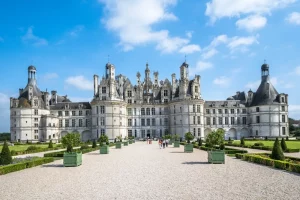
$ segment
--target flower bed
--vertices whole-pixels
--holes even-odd
[[[270,158],[270,154],[243,154],[237,153],[236,156],[236,158],[241,159],[245,161],[256,163],[264,165],[269,166],[276,168],[294,172],[299,173],[300,173],[300,159],[296,158],[286,157],[286,159],[284,161],[276,160]]]
[[[52,162],[54,161],[54,158],[46,158],[30,157],[32,158],[19,159],[19,158],[15,160],[14,158],[13,163],[15,164],[4,165],[6,166],[0,166],[0,175],[2,175],[13,172],[22,170],[28,168],[34,167],[40,165]]]

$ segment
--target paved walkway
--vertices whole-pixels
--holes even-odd
[[[256,149],[247,148],[239,147],[230,146],[226,146],[226,147],[235,149],[246,150],[249,152],[247,153],[272,153],[271,151]],[[285,156],[293,157],[298,158],[300,158],[300,151],[298,154],[298,152],[296,153],[284,153]]]
[[[230,199],[279,199],[299,199],[300,193],[299,187],[300,183],[300,175],[244,161],[226,156],[226,164],[207,164],[207,152],[195,148],[193,153],[183,153],[183,146],[176,148],[171,147],[164,149],[159,149],[156,141],[151,146],[143,142],[138,142],[121,149],[110,148],[110,154],[100,155],[98,151],[88,153],[83,155],[83,166],[67,168],[62,166],[62,160],[29,169],[0,176],[0,187],[1,199],[10,200],[20,199],[25,200],[45,199],[49,200],[70,199],[121,199],[136,199],[140,200],[147,199],[180,199],[184,200],[199,199],[209,200]]]

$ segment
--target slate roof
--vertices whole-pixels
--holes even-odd
[[[72,109],[79,109],[79,105],[82,104],[82,109],[91,109],[91,105],[90,102],[78,102],[72,103],[72,102],[70,103],[58,103],[54,105],[51,105],[50,108],[52,110],[61,110],[65,109],[65,105],[69,105],[69,110]]]

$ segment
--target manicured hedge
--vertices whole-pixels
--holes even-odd
[[[229,148],[225,148],[225,154],[233,154],[242,153],[240,154],[244,153],[248,153],[248,151],[244,150],[233,149]],[[200,149],[205,151],[216,150],[220,150],[216,148],[211,148],[203,146],[201,146]]]
[[[256,149],[265,150],[272,151],[273,147],[268,146],[264,146],[244,145],[245,146],[238,144],[227,144],[226,142],[226,146],[233,146],[238,147],[249,148]],[[300,150],[300,149],[290,149],[289,148],[285,151],[286,153],[299,152]]]
[[[11,153],[12,156],[21,155],[35,153],[43,152],[48,151],[63,149],[60,147],[57,147],[53,148],[40,148],[33,150],[31,150],[27,151],[28,150],[22,151],[18,151],[12,150]]]
[[[297,164],[286,161],[275,160],[270,158],[266,158],[256,154],[245,154],[237,153],[236,156],[236,158],[241,159],[245,161],[247,161],[264,165],[269,166],[280,169],[295,172],[300,173],[300,164]],[[298,159],[293,159],[296,160],[300,160]]]
[[[39,158],[31,161],[29,161],[23,162],[15,164],[13,164],[2,166],[0,168],[0,175],[2,175],[13,172],[22,170],[28,168],[34,167],[40,165],[52,162],[55,160],[52,158]]]

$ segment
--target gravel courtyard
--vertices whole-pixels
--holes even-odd
[[[98,151],[83,155],[83,165],[78,167],[66,168],[62,166],[62,160],[25,170],[0,176],[0,197],[5,200],[16,199],[28,200],[43,199],[133,199],[210,199],[214,200],[221,199],[300,199],[300,176],[295,174],[235,159],[230,157],[226,157],[226,164],[207,164],[207,152],[194,149],[194,153],[183,153],[183,146],[176,148],[171,147],[164,149],[159,149],[156,141],[151,146],[143,142],[138,142],[121,149],[111,148],[109,155],[100,155]]]

